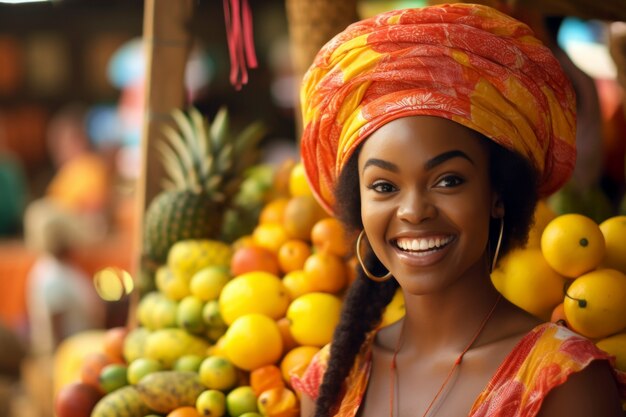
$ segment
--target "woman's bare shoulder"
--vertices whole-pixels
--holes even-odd
[[[624,417],[615,380],[608,362],[603,360],[593,361],[587,368],[571,375],[566,382],[551,391],[544,400],[538,417],[559,417],[563,416],[574,417]]]

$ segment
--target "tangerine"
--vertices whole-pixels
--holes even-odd
[[[231,259],[231,273],[234,277],[248,272],[261,271],[270,273],[276,275],[278,275],[280,271],[279,263],[276,254],[264,247],[256,246],[249,246],[245,247],[242,247],[236,250]]]
[[[314,292],[316,289],[313,282],[307,274],[302,270],[298,270],[287,273],[282,279],[283,283],[289,295],[292,300],[298,298],[298,297],[307,293]]]
[[[284,383],[281,371],[282,370],[275,365],[271,364],[253,370],[250,375],[250,385],[257,396],[267,389],[284,387]]]
[[[345,264],[341,258],[331,253],[323,252],[316,252],[309,256],[305,262],[304,267],[304,272],[316,291],[332,293],[336,293],[343,289],[347,283],[347,273]]]
[[[275,254],[277,253],[282,244],[289,239],[288,233],[286,229],[282,224],[276,223],[264,223],[256,225],[252,233],[252,235],[255,245],[264,248]]]
[[[283,317],[276,322],[279,328],[281,335],[283,343],[283,347],[284,351],[288,351],[298,346],[298,342],[296,342],[291,333],[290,326],[290,321],[287,317]]]
[[[292,197],[289,201],[285,209],[283,225],[287,234],[290,238],[297,238],[308,242],[311,238],[311,232],[313,227],[318,221],[327,216],[326,213],[312,195],[302,195],[300,196]]]
[[[287,273],[302,269],[306,260],[311,254],[311,249],[308,243],[299,239],[290,239],[281,245],[278,251],[278,263],[282,272]]]
[[[167,414],[167,417],[202,417],[200,413],[197,411],[196,407],[188,406],[182,406],[184,407],[179,407],[171,411],[171,412]]]
[[[259,216],[259,224],[270,223],[282,223],[284,218],[285,209],[289,200],[289,199],[285,197],[281,197],[273,200],[263,207]]]
[[[289,351],[283,358],[280,364],[280,369],[282,373],[282,376],[285,382],[289,383],[293,374],[299,377],[303,375],[314,356],[319,352],[320,348],[312,346],[299,346]]]
[[[314,247],[321,251],[325,251],[336,255],[343,258],[349,254],[351,250],[351,246],[345,228],[339,220],[333,217],[327,217],[316,222],[311,231],[311,241]]]
[[[106,356],[113,362],[124,362],[123,354],[124,342],[129,330],[125,327],[121,326],[119,327],[115,327],[108,329],[105,333],[103,343],[103,350]]]

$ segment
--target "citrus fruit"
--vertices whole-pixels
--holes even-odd
[[[616,357],[616,368],[626,373],[626,333],[618,333],[620,334],[613,335],[603,339],[596,342],[597,347],[608,353]]]
[[[347,283],[347,275],[346,266],[341,258],[331,253],[323,252],[316,252],[309,256],[305,262],[303,270],[305,274],[314,287],[316,291],[332,293],[337,293],[345,287]]]
[[[236,388],[227,394],[226,399],[226,405],[229,417],[238,417],[246,413],[258,411],[257,402],[257,397],[251,387],[244,385]]]
[[[172,369],[178,371],[189,371],[198,372],[201,364],[206,357],[199,355],[190,354],[188,355],[184,355],[178,358],[173,364]]]
[[[124,342],[125,338],[128,333],[128,329],[125,327],[114,327],[109,329],[105,333],[103,343],[103,350],[106,356],[113,362],[123,362],[123,350]]]
[[[307,293],[314,292],[316,289],[312,281],[306,274],[303,270],[297,270],[288,273],[282,278],[282,282],[287,290],[289,295],[292,300],[298,297]]]
[[[133,385],[137,384],[145,375],[162,370],[163,368],[160,362],[156,360],[147,358],[138,358],[132,362],[128,365],[127,374],[127,378],[129,383]]]
[[[210,356],[202,361],[198,372],[200,380],[207,388],[222,391],[226,391],[236,386],[238,379],[238,375],[237,370],[231,361],[221,356]]]
[[[315,346],[319,347],[323,346],[331,341],[334,330],[340,318],[341,303],[340,299],[333,295],[319,292],[314,292],[299,297],[290,304],[287,313],[287,317],[290,322],[290,331],[293,337],[300,345]]]
[[[509,253],[500,263],[499,267],[492,272],[491,279],[496,289],[508,300],[519,307],[544,320],[549,320],[552,311],[563,299],[564,294],[563,290],[566,280],[548,265],[539,249],[519,249]]]
[[[287,317],[284,317],[276,321],[280,331],[283,343],[283,347],[284,351],[288,351],[298,346],[298,344],[293,337],[291,333],[290,327],[291,323]]]
[[[267,365],[253,370],[250,374],[250,385],[257,396],[267,389],[278,387],[284,387],[284,383],[281,372],[281,369],[274,365]]]
[[[326,213],[313,196],[307,195],[292,197],[289,201],[285,209],[283,224],[285,230],[290,238],[295,238],[309,242],[311,238],[311,232],[314,225],[322,218],[327,217]]]
[[[97,389],[102,392],[104,392],[99,382],[99,375],[104,367],[112,363],[105,354],[98,352],[93,352],[86,355],[82,361],[80,371],[80,381]]]
[[[265,272],[250,272],[236,277],[226,284],[221,293],[219,299],[219,306],[221,315],[225,323],[229,325],[233,323],[237,318],[250,313],[260,313],[272,318],[277,319],[283,316],[288,306],[289,300],[289,296],[286,289],[280,279],[275,275]]]
[[[562,302],[555,307],[551,313],[550,322],[557,323],[560,321],[567,321],[566,318],[565,314],[564,303]]]
[[[311,196],[312,192],[310,187],[307,181],[305,172],[303,164],[299,162],[292,168],[289,177],[289,192],[291,196]]]
[[[616,269],[626,274],[626,215],[610,217],[599,225],[600,229],[605,239],[606,247],[606,255],[603,264],[604,267]]]
[[[307,242],[297,239],[291,239],[282,244],[278,251],[278,261],[281,271],[288,274],[289,272],[302,269],[306,260],[311,254],[311,248]]]
[[[282,387],[284,388],[274,388],[263,392],[258,399],[258,407],[262,415],[267,416],[294,417],[298,417],[300,413],[298,400],[296,394],[288,388]]]
[[[278,259],[276,253],[262,247],[253,245],[252,246],[243,247],[236,250],[231,260],[231,271],[234,276],[237,276],[248,272],[261,271],[277,275],[280,271]]]
[[[225,395],[222,391],[209,389],[201,393],[196,400],[196,408],[201,416],[220,417],[224,416],[226,412],[226,404]]]
[[[225,334],[224,350],[227,357],[236,366],[247,371],[251,371],[257,368],[277,362],[281,357],[283,350],[282,338],[278,326],[274,320],[262,314],[247,314],[236,319],[227,330]]]
[[[176,277],[167,266],[162,266],[157,269],[155,280],[157,289],[168,298],[175,301],[180,300],[189,294],[189,284],[182,278]]]
[[[285,382],[290,383],[291,377],[293,375],[302,376],[313,358],[320,349],[318,347],[308,346],[298,346],[287,353],[283,358],[280,364],[280,369]]]
[[[544,200],[540,200],[537,205],[534,212],[534,222],[529,232],[526,248],[540,248],[541,244],[541,238],[543,231],[549,222],[556,218],[556,214],[548,205]]]
[[[351,252],[351,246],[347,236],[346,231],[342,224],[337,218],[331,217],[327,217],[316,222],[311,231],[311,243],[319,250],[328,252],[343,258]]]
[[[189,406],[182,406],[184,407],[179,407],[173,410],[167,414],[167,417],[201,417],[201,416],[195,407]]]
[[[101,372],[99,378],[99,383],[102,389],[105,393],[109,393],[129,384],[127,377],[127,366],[120,364],[109,364],[104,367]]]
[[[545,228],[541,238],[541,250],[548,264],[556,271],[565,277],[574,278],[594,269],[599,265],[605,254],[605,244],[604,237],[599,227],[591,218],[578,214],[566,214],[557,217],[550,222]]]
[[[221,266],[209,266],[197,271],[192,277],[189,286],[190,293],[203,301],[217,300],[222,289],[230,279],[230,273],[227,267]]]
[[[203,317],[204,302],[200,298],[190,295],[181,300],[178,305],[177,314],[177,325],[191,333],[198,334],[206,330],[206,326]]]
[[[264,223],[256,226],[253,231],[252,235],[255,245],[266,249],[275,254],[283,243],[288,240],[289,236],[287,230],[282,224],[276,223]]]
[[[573,330],[589,338],[603,338],[618,332],[626,328],[626,275],[616,270],[610,269],[601,269],[590,272],[575,279],[567,290],[564,305],[567,321]]]
[[[401,289],[398,288],[389,304],[386,307],[383,314],[381,325],[382,327],[387,326],[393,323],[402,318],[405,314],[405,310],[404,297]]]
[[[285,197],[281,197],[271,201],[263,207],[259,216],[259,224],[268,223],[283,223],[285,209],[289,200],[289,199]]]

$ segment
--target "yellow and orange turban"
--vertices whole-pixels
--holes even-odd
[[[301,154],[307,177],[315,194],[326,209],[332,212],[336,181],[343,167],[358,146],[375,130],[391,120],[412,115],[431,115],[452,120],[479,132],[503,146],[527,157],[540,174],[540,195],[547,195],[558,189],[570,177],[575,161],[575,94],[553,54],[536,39],[528,26],[487,6],[457,4],[391,11],[353,24],[326,44],[320,51],[304,78],[301,93],[304,130],[301,142]]]

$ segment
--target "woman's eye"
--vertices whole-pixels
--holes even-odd
[[[372,184],[367,187],[379,193],[389,193],[395,191],[396,188],[391,184],[387,182],[380,181]]]
[[[464,183],[463,179],[457,176],[453,175],[449,175],[444,177],[436,184],[437,187],[441,187],[445,188],[454,187],[458,186]]]

